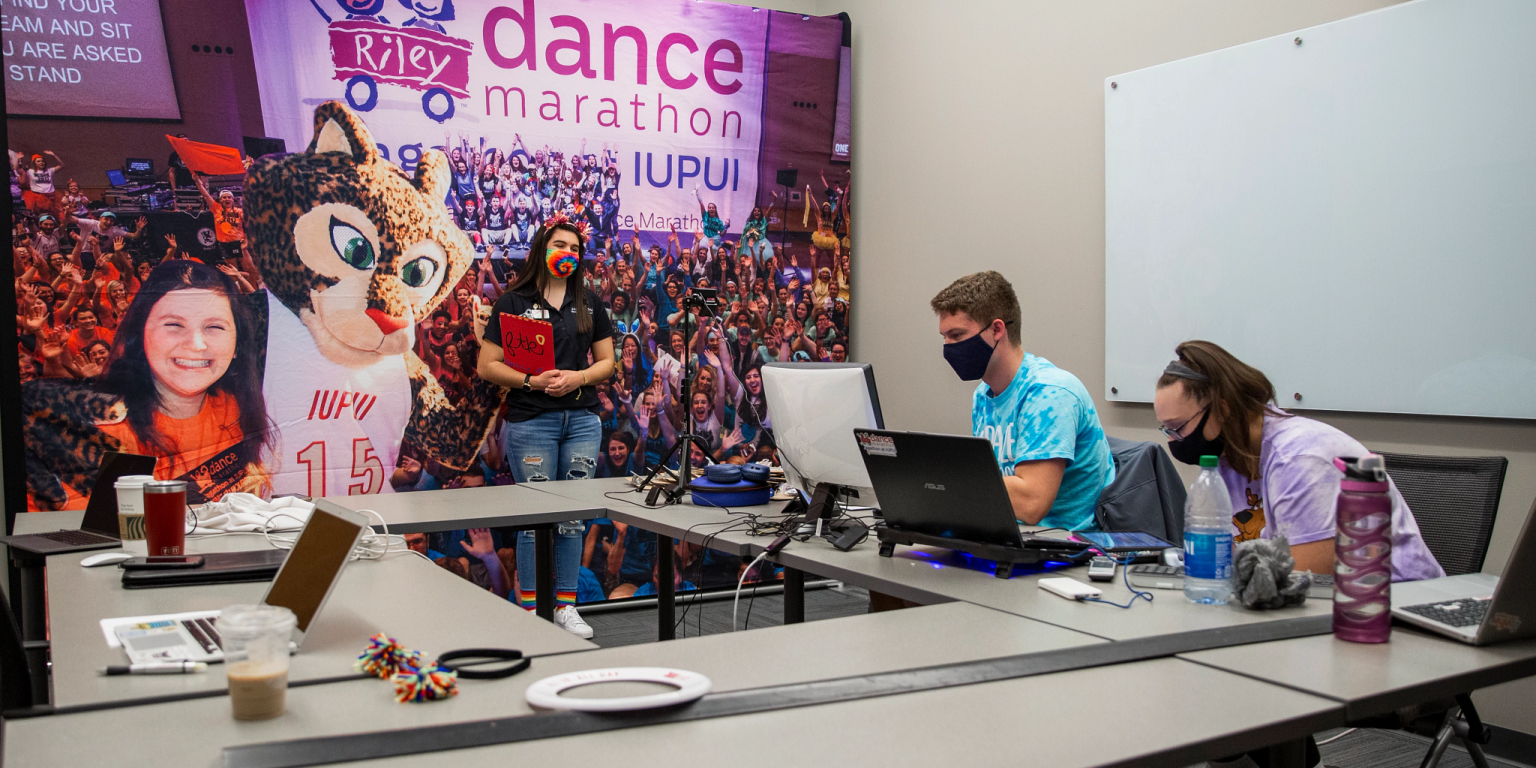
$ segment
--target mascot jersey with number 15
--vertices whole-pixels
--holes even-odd
[[[314,138],[305,152],[262,158],[249,170],[244,194],[248,241],[267,287],[251,309],[267,319],[266,328],[263,394],[276,437],[264,460],[275,494],[350,495],[392,491],[389,479],[405,440],[427,457],[455,470],[468,468],[487,433],[503,392],[478,378],[465,398],[451,404],[425,364],[412,351],[415,325],[441,303],[472,263],[473,244],[454,223],[444,204],[450,174],[446,157],[436,150],[423,152],[414,179],[380,156],[367,129],[355,115],[335,101],[316,108]]]

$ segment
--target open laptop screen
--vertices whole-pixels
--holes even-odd
[[[290,608],[297,618],[296,639],[301,639],[326,601],[348,559],[355,544],[368,526],[367,517],[318,499],[315,508],[264,599],[265,604]]]
[[[115,487],[117,480],[126,475],[152,475],[156,465],[156,457],[116,452],[106,452],[103,456],[96,480],[93,486],[81,524],[81,529],[113,538],[119,537],[118,513]]]

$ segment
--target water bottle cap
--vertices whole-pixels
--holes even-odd
[[[1201,468],[1213,468],[1218,466],[1219,458],[1213,455],[1205,455],[1200,457],[1199,464]]]

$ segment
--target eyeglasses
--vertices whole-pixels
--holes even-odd
[[[1159,429],[1170,441],[1178,441],[1185,438],[1181,433],[1186,427],[1208,410],[1209,403],[1176,427],[1160,426]]]

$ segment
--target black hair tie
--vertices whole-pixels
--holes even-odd
[[[499,679],[509,677],[529,668],[532,659],[524,658],[520,650],[485,648],[473,648],[450,651],[442,654],[437,659],[438,666],[457,673],[460,679]],[[473,667],[514,661],[508,665],[485,670],[469,669]]]

